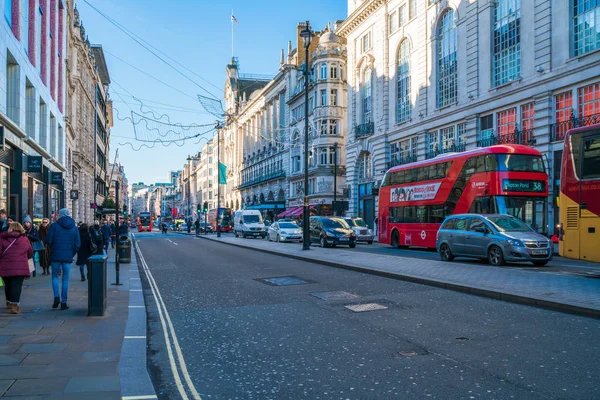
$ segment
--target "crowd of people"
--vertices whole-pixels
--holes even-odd
[[[59,218],[53,223],[47,218],[43,218],[37,228],[28,214],[24,218],[22,224],[7,216],[6,210],[0,209],[0,275],[6,298],[6,307],[10,313],[18,315],[21,311],[19,307],[24,280],[36,277],[38,266],[42,271],[42,275],[51,275],[54,300],[51,308],[68,309],[68,294],[71,264],[76,256],[76,264],[79,268],[82,282],[86,281],[87,261],[91,255],[106,255],[109,246],[114,249],[118,235],[126,235],[130,232],[127,221],[123,220],[118,227],[114,222],[109,223],[106,219],[101,222],[96,220],[93,225],[74,221],[68,209],[64,208],[59,211]]]

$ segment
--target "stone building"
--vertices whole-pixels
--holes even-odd
[[[65,96],[65,56],[64,49],[65,27],[65,3],[61,0],[42,0],[34,2],[12,0],[0,2],[0,10],[3,16],[0,20],[0,131],[2,140],[0,144],[0,209],[6,209],[11,216],[20,222],[26,214],[31,215],[35,222],[39,222],[43,216],[55,218],[59,209],[64,206],[65,156],[65,125],[64,118]]]
[[[501,143],[520,143],[535,147],[544,154],[550,181],[548,201],[534,204],[515,203],[514,208],[521,218],[551,234],[558,217],[557,202],[563,136],[567,128],[598,121],[600,106],[600,3],[575,0],[390,0],[348,0],[348,17],[336,31],[348,41],[348,105],[347,180],[351,195],[350,210],[371,224],[376,214],[376,197],[371,189],[378,186],[386,170],[391,166],[434,157],[439,154]]]
[[[67,50],[66,54],[67,98],[66,121],[67,133],[67,158],[68,162],[70,198],[67,205],[75,219],[90,223],[96,218],[90,204],[101,205],[108,191],[110,129],[112,125],[112,103],[108,94],[110,79],[102,48],[101,46],[90,44],[78,11],[72,0],[67,0]]]

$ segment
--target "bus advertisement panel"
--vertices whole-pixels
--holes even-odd
[[[232,216],[232,212],[230,208],[220,208],[219,213],[220,231],[224,232],[228,232],[232,231],[232,223],[233,221]],[[217,208],[209,210],[208,215],[208,222],[213,232],[216,232],[217,228],[217,222],[216,218],[217,214]]]
[[[140,212],[138,215],[138,232],[142,232],[146,231],[151,232],[152,230],[152,218],[150,213],[148,212]]]
[[[388,243],[395,247],[408,246],[435,248],[437,230],[447,215],[462,213],[504,213],[520,218],[538,232],[547,234],[547,195],[548,179],[541,153],[534,149],[521,145],[498,145],[464,152],[443,155],[432,159],[394,167],[387,171],[379,191],[378,224],[378,239],[380,243]]]
[[[559,244],[559,254],[564,257],[589,261],[600,262],[600,207],[600,124],[569,130],[566,134],[562,162],[560,185],[559,208],[560,217],[559,224],[560,239]]]

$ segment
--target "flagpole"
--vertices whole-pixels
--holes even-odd
[[[234,11],[232,8],[231,19],[231,36],[232,44],[231,42],[232,50],[232,60],[234,56]]]

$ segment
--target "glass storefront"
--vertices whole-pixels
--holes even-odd
[[[9,179],[8,181],[9,172],[8,168],[4,167],[5,166],[0,165],[0,209],[4,209],[7,210],[9,194]]]
[[[59,218],[58,212],[60,208],[60,191],[59,191],[55,189],[51,189],[50,208],[50,216],[54,222],[55,221]]]
[[[25,172],[22,176],[21,206],[22,208],[23,217],[29,214],[29,177]]]
[[[45,185],[33,179],[33,185],[32,183],[33,188],[32,192],[33,192],[32,196],[33,200],[33,219],[44,218],[44,199]]]

